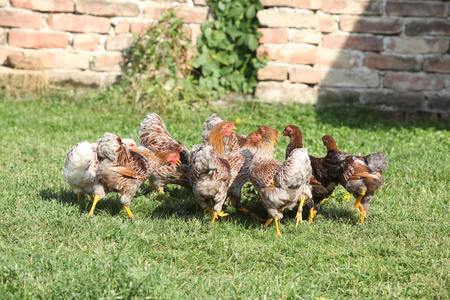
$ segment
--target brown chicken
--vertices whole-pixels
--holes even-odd
[[[332,156],[341,161],[341,170],[337,181],[350,193],[356,197],[355,207],[360,215],[360,220],[357,225],[360,226],[363,222],[374,194],[384,183],[384,178],[381,176],[383,171],[387,170],[388,166],[388,158],[381,152],[374,152],[366,156],[357,156],[342,152],[340,152],[333,137],[329,135],[325,135],[322,139],[325,146],[327,147],[328,155]]]
[[[152,171],[152,167],[157,165],[156,161],[162,160],[163,158],[151,155],[145,151],[145,155],[155,160],[148,160],[142,155],[135,151],[131,151],[124,145],[119,137],[113,134],[106,132],[102,138],[98,140],[98,151],[99,163],[94,188],[95,195],[94,202],[88,215],[92,216],[97,202],[110,192],[117,192],[122,194],[120,201],[125,209],[129,217],[133,219],[134,217],[129,207],[134,196],[139,187],[148,177]],[[178,159],[178,156],[168,153],[166,159],[172,163]]]
[[[254,156],[249,170],[250,180],[258,192],[264,206],[268,212],[269,218],[262,228],[266,228],[274,219],[276,228],[276,235],[281,236],[279,229],[279,222],[283,217],[282,211],[286,209],[291,210],[298,204],[300,198],[310,199],[312,197],[310,188],[308,184],[312,171],[309,157],[306,149],[294,149],[289,155],[283,164],[273,158],[274,146],[278,138],[278,134],[274,129],[267,126],[261,126],[259,130],[262,137],[262,141]]]
[[[233,206],[239,210],[247,214],[256,218],[258,220],[265,221],[255,214],[241,205],[241,191],[243,186],[249,179],[249,169],[254,155],[262,139],[259,131],[254,131],[247,136],[242,146],[236,151],[229,152],[225,156],[230,165],[231,178],[228,190],[228,195]]]
[[[246,142],[246,136],[238,133],[233,132],[229,136],[225,138],[225,153],[233,151],[238,151]],[[210,138],[210,134],[213,127],[217,124],[225,121],[219,117],[215,112],[205,121],[203,125],[203,129],[201,134],[204,143],[208,143]]]
[[[309,222],[312,223],[315,215],[320,208],[321,202],[332,194],[337,183],[337,177],[339,176],[340,166],[340,161],[328,155],[322,158],[317,158],[309,154],[312,170],[312,175],[309,183],[311,188],[312,196],[312,202],[310,201],[306,204],[309,210]],[[296,125],[288,125],[282,133],[282,136],[286,136],[290,137],[290,142],[286,150],[286,159],[294,149],[303,148],[303,136],[301,131]],[[301,220],[302,203],[300,203],[298,212]]]
[[[228,162],[225,158],[225,139],[231,135],[232,131],[235,127],[231,122],[221,122],[216,124],[211,132],[209,142],[197,145],[192,148],[189,158],[189,179],[191,183],[192,189],[197,200],[202,208],[212,212],[213,215],[211,223],[213,223],[218,216],[226,216],[227,214],[222,211],[223,204],[226,198],[231,176],[230,166]]]

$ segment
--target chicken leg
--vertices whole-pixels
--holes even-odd
[[[131,211],[129,207],[125,205],[123,205],[123,206],[127,213],[131,221],[132,219],[132,222],[135,218]]]
[[[317,213],[317,209],[316,211],[314,207],[313,206],[310,210],[309,221],[309,223],[312,223],[314,218]]]
[[[93,204],[90,211],[87,216],[89,217],[92,216],[95,209],[95,207],[97,204],[99,200],[99,196],[100,195],[96,194],[93,200]]]
[[[279,224],[278,217],[275,217],[274,220],[275,220],[276,232],[276,236],[281,236],[279,229]]]
[[[364,219],[365,218],[367,214],[367,210],[364,210],[364,209],[360,202],[365,194],[365,192],[367,191],[363,190],[361,195],[359,195],[359,196],[354,205],[355,205],[355,209],[360,213],[360,221],[356,224],[359,226],[363,223]]]
[[[257,220],[263,222],[267,220],[261,218],[257,215],[251,211],[243,207],[241,207],[237,208],[237,209],[245,213],[250,216],[252,216]]]
[[[303,205],[306,198],[306,197],[307,196],[303,195],[300,201],[300,202],[296,216],[296,227],[298,224],[300,220],[300,222],[301,224],[303,220],[302,219]]]

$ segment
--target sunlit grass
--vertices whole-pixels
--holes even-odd
[[[333,134],[341,150],[359,155],[382,150],[390,159],[389,168],[385,173],[386,183],[373,200],[366,220],[360,228],[355,226],[359,216],[353,206],[354,200],[342,201],[344,191],[340,186],[331,198],[325,202],[314,223],[295,227],[294,212],[286,213],[280,229],[283,237],[275,238],[274,227],[262,232],[260,223],[229,207],[229,216],[208,230],[210,215],[202,211],[196,203],[191,192],[175,186],[168,187],[166,195],[156,195],[146,182],[138,192],[130,206],[137,220],[130,223],[117,195],[111,194],[99,202],[93,219],[85,218],[92,204],[88,197],[79,202],[62,178],[65,156],[72,145],[83,140],[95,141],[107,131],[126,137],[137,138],[137,131],[147,112],[111,104],[92,93],[82,96],[56,96],[44,100],[0,100],[0,170],[0,294],[1,298],[166,298],[288,298],[313,299],[324,297],[328,299],[371,298],[449,298],[450,230],[448,213],[450,172],[450,137],[448,121],[385,122],[367,115],[363,111],[317,110],[310,106],[295,105],[281,106],[255,103],[235,104],[197,109],[177,105],[163,119],[173,136],[190,147],[199,142],[202,123],[213,111],[232,122],[239,118],[238,132],[249,133],[262,124],[274,127],[279,133],[289,124],[299,125],[304,135],[304,145],[312,155],[322,156],[326,154],[320,138],[325,134]],[[263,217],[266,213],[253,189],[246,185],[242,202]],[[282,161],[288,140],[282,137],[276,148],[276,158]]]

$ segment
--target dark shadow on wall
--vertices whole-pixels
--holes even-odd
[[[322,46],[325,51],[332,51],[333,44],[340,44],[339,53],[329,67],[329,72],[322,77],[318,90],[319,98],[315,108],[320,120],[335,125],[361,128],[361,124],[366,124],[367,128],[375,126],[381,122],[390,127],[405,126],[433,127],[450,130],[450,93],[445,92],[445,88],[441,90],[424,89],[419,91],[412,83],[409,89],[386,83],[386,77],[404,76],[413,78],[420,75],[440,81],[444,84],[447,79],[443,73],[424,73],[425,63],[429,55],[418,50],[397,51],[394,47],[399,47],[396,43],[404,43],[403,39],[429,40],[431,36],[409,32],[407,25],[417,22],[427,22],[427,16],[409,17],[402,15],[406,5],[413,5],[387,0],[372,0],[365,3],[358,1],[363,12],[360,16],[337,12],[340,16],[337,32],[322,34]],[[436,11],[445,2],[427,2],[420,5],[434,6],[430,10]],[[445,34],[431,37],[436,40],[445,38]],[[447,53],[433,53],[432,56],[437,58]],[[349,34],[348,38],[341,37],[340,32]]]

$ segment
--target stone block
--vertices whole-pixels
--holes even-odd
[[[68,36],[65,34],[56,33],[34,32],[10,31],[8,41],[9,45],[17,47],[38,49],[43,48],[60,48],[64,49],[68,46],[69,42]]]
[[[371,53],[366,55],[364,61],[364,65],[369,68],[374,69],[384,70],[407,71],[420,71],[421,66],[421,62],[415,57],[402,57],[390,55],[386,55],[376,54]]]
[[[256,88],[255,93],[256,98],[262,101],[266,101],[272,103],[292,103],[290,102],[313,104],[317,103],[317,97],[318,93],[316,88],[310,88],[306,85],[302,84],[291,84],[287,82],[260,82]]]
[[[318,19],[316,15],[310,13],[298,12],[294,10],[290,10],[268,9],[258,11],[257,16],[261,26],[273,28],[287,27],[292,28],[316,28],[318,25]]]
[[[43,70],[44,68],[43,62],[37,57],[26,57],[22,55],[9,55],[7,59],[10,66],[15,69],[34,70]]]
[[[444,85],[444,81],[441,77],[429,75],[411,74],[386,74],[383,83],[385,87],[403,90],[419,90],[417,91],[426,90],[439,90],[443,89]]]
[[[11,6],[14,7],[22,8],[30,10],[46,12],[74,12],[74,2],[71,0],[11,0]]]
[[[21,51],[8,49],[0,49],[0,65],[4,65],[8,63],[8,56],[22,56],[23,54]]]
[[[383,39],[379,37],[369,36],[336,36],[328,35],[323,37],[323,42],[322,44],[324,48],[331,49],[349,49],[365,51],[383,51]]]
[[[290,6],[290,0],[261,0],[261,4],[262,3],[264,7],[274,7],[272,6],[280,7],[284,6],[286,7]]]
[[[80,15],[73,15],[59,14],[49,15],[48,22],[49,28],[55,30],[86,33],[90,32],[95,33],[108,33],[111,24],[109,18]]]
[[[389,16],[398,16],[421,17],[434,17],[443,18],[447,17],[448,13],[448,8],[446,4],[442,2],[420,1],[404,1],[400,2],[396,1],[386,1],[386,11]]]
[[[78,0],[76,9],[77,13],[108,17],[123,16],[129,17],[138,16],[139,12],[138,4],[134,3],[121,3],[105,1],[91,0]]]
[[[95,51],[98,50],[99,46],[99,36],[92,34],[77,34],[74,36],[73,43],[73,48],[79,50],[91,51]]]
[[[197,43],[198,36],[202,33],[200,25],[196,24],[191,24],[190,26],[191,32],[191,36],[192,44],[195,46]]]
[[[123,50],[129,48],[133,42],[133,38],[132,35],[125,35],[109,36],[106,41],[106,45],[105,46],[106,50]]]
[[[129,33],[130,31],[130,25],[129,23],[124,21],[125,22],[120,22],[115,25],[114,28],[116,34],[120,34]]]
[[[19,11],[10,11],[0,10],[0,27],[18,27],[38,29],[42,28],[43,21],[43,17],[39,14],[35,13],[31,13]]]
[[[387,39],[386,46],[386,51],[395,53],[410,54],[416,54],[439,53],[446,53],[449,48],[449,40],[441,39],[431,39],[399,37],[393,37]]]
[[[443,56],[429,57],[425,58],[424,65],[423,67],[425,72],[442,73],[450,73],[450,55],[447,55]]]
[[[89,69],[90,58],[89,54],[70,53],[64,52],[49,52],[38,51],[34,52],[26,53],[26,57],[35,57],[39,58],[42,62],[45,68],[52,69],[56,68],[59,69]]]
[[[424,103],[424,97],[423,93],[411,92],[397,92],[375,91],[365,92],[361,97],[361,103],[371,106],[375,106],[380,109],[399,110],[407,111],[414,110],[418,109],[422,107]]]
[[[377,17],[365,17],[345,16],[341,16],[340,21],[340,28],[342,31],[353,32],[367,33],[380,34],[397,34],[401,33],[402,29],[402,23],[401,19],[392,19]]]
[[[373,71],[342,69],[321,69],[319,73],[320,75],[320,86],[339,87],[358,87],[362,88],[377,87],[379,86],[379,77],[378,72]]]
[[[86,71],[73,71],[49,70],[47,73],[48,81],[55,83],[68,83],[78,85],[87,86],[91,86],[96,87],[102,85],[102,74],[98,72]]]
[[[289,74],[289,81],[292,83],[299,83],[314,84],[318,84],[320,79],[319,73],[317,70],[310,67],[303,67],[301,68],[294,68],[290,69]]]
[[[93,70],[98,71],[111,71],[120,72],[124,59],[122,55],[96,55],[94,59],[93,66]]]
[[[287,76],[288,72],[287,71],[287,67],[281,66],[269,65],[265,67],[258,70],[258,80],[263,80],[282,81],[287,80]]]
[[[257,30],[263,34],[263,35],[259,40],[260,45],[261,44],[267,43],[276,44],[284,44],[288,42],[288,35],[286,29],[282,28],[260,28]]]
[[[383,0],[369,0],[365,1],[361,0],[323,0],[323,2],[321,10],[326,13],[337,14],[365,15],[381,15],[383,11]]]
[[[322,6],[322,1],[324,0],[292,0],[291,7],[305,9],[317,10],[321,8]]]

